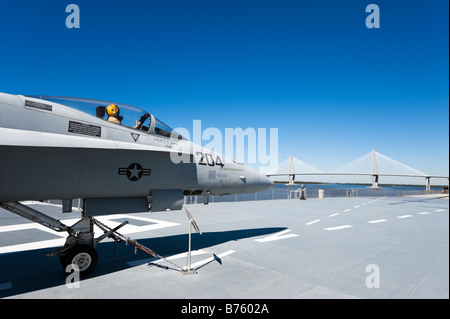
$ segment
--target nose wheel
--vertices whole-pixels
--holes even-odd
[[[63,255],[60,255],[60,262],[62,266],[64,271],[67,271],[67,266],[73,264],[78,266],[80,272],[80,276],[85,276],[91,273],[95,268],[97,264],[98,260],[98,255],[94,247],[86,244],[81,244],[74,246],[65,251]]]

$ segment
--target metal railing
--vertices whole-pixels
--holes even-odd
[[[429,190],[419,189],[405,189],[377,188],[320,188],[311,188],[305,187],[304,194],[306,199],[311,198],[349,197],[403,197],[416,195],[437,194],[441,194],[443,193],[442,189],[433,189]],[[273,188],[272,189],[257,193],[244,194],[224,195],[226,196],[212,195],[209,196],[209,203],[220,202],[235,202],[248,201],[271,200],[281,200],[279,199],[289,200],[300,199],[301,195],[301,187],[294,188]],[[185,196],[185,204],[201,204],[205,201],[203,195]]]
[[[336,188],[327,188],[326,185],[313,185],[316,187],[308,187],[307,184],[303,191],[305,199],[318,198],[345,197],[403,197],[416,195],[437,194],[447,193],[442,188],[432,188],[432,190],[400,188],[371,188],[367,187],[353,188],[346,188],[342,187]],[[276,187],[262,192],[245,194],[237,194],[220,196],[218,195],[209,195],[209,203],[220,202],[233,202],[250,201],[273,200],[299,200],[303,194],[300,185],[296,187]],[[204,204],[204,196],[200,195],[190,195],[184,197],[184,204]],[[72,202],[72,208],[82,209],[83,205],[82,199],[75,199]],[[44,202],[51,204],[61,205],[61,200],[50,200]]]

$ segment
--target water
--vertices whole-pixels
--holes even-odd
[[[425,186],[383,186],[377,189],[369,188],[369,185],[349,184],[305,184],[305,198],[319,198],[319,190],[323,190],[324,198],[331,197],[403,197],[405,196],[442,193],[442,187],[431,187],[430,191],[425,191]],[[275,184],[273,188],[262,192],[257,193],[222,196],[210,196],[209,202],[226,202],[249,201],[262,200],[285,199],[300,199],[300,184],[293,185],[279,184]],[[185,203],[203,203],[203,196],[186,196]]]
[[[442,192],[442,187],[432,187],[430,191],[426,191],[424,186],[383,186],[379,188],[372,188],[368,185],[352,184],[305,184],[305,196],[311,198],[317,198],[320,189],[324,191],[324,197],[377,197],[392,196],[399,197],[413,195],[420,195],[430,193],[438,193]],[[273,187],[289,191],[288,193],[299,188],[299,185],[292,186],[288,185],[278,185],[278,184]]]

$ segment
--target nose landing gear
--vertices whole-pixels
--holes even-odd
[[[63,271],[69,271],[66,267],[72,264],[78,266],[80,272],[80,276],[85,276],[91,273],[96,267],[98,260],[98,255],[95,248],[98,243],[105,238],[110,237],[117,241],[122,241],[113,233],[128,223],[127,220],[113,229],[107,228],[92,217],[86,215],[85,209],[83,210],[81,219],[70,227],[57,220],[34,209],[18,202],[0,202],[0,207],[18,215],[40,224],[58,232],[68,231],[69,235],[66,239],[64,247],[56,249],[47,256],[59,256]],[[94,224],[101,228],[104,234],[94,239]]]
[[[125,221],[113,229],[105,225],[91,216],[87,216],[86,211],[83,210],[81,219],[70,227],[57,220],[34,209],[17,202],[0,202],[0,207],[18,215],[40,224],[58,232],[67,231],[69,234],[63,247],[56,249],[51,253],[46,256],[58,256],[64,272],[71,272],[74,267],[67,267],[71,265],[77,265],[80,276],[85,276],[91,273],[96,267],[98,260],[98,255],[95,248],[98,243],[107,237],[112,239],[117,242],[125,242],[135,246],[135,252],[139,249],[157,258],[159,258],[174,266],[178,271],[185,272],[186,270],[141,244],[117,232],[122,227],[129,223]],[[101,236],[94,238],[94,224],[104,232]]]
[[[98,260],[98,255],[96,250],[93,246],[85,244],[79,244],[68,248],[64,253],[59,256],[61,265],[62,265],[64,271],[71,271],[67,269],[69,265],[76,265],[80,272],[80,276],[85,276],[91,273],[95,268],[97,264]]]

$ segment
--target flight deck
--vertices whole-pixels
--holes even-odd
[[[56,232],[0,209],[0,298],[122,298],[195,299],[200,298],[245,299],[385,298],[449,298],[449,195],[424,195],[426,196],[334,198],[298,200],[266,200],[260,201],[187,205],[203,235],[192,229],[190,268],[198,273],[187,277],[177,267],[186,269],[189,233],[189,220],[184,211],[99,216],[98,220],[113,227],[127,220],[128,224],[119,231],[162,256],[167,260],[156,258],[132,246],[106,239],[96,246],[100,260],[94,272],[78,281],[70,281],[62,271],[58,258],[44,256],[55,248],[64,245],[66,234]],[[79,218],[81,212],[62,213],[59,205],[30,202],[26,204],[70,225]]]

